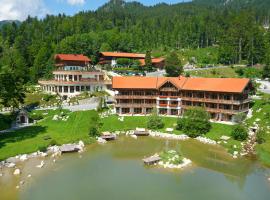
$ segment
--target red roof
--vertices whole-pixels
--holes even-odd
[[[135,76],[131,77],[113,77],[113,88],[120,89],[157,89],[161,86],[168,81],[171,81],[172,85],[173,84],[180,89],[181,87],[184,83],[186,79],[185,77],[178,78],[178,77],[173,78],[165,77],[144,77]]]
[[[152,58],[152,62],[153,64],[157,64],[162,62],[165,61],[165,58]],[[141,59],[139,60],[142,66],[146,65],[145,64],[145,59]]]
[[[157,89],[161,87],[165,82],[170,82],[174,85],[179,89],[184,90],[206,91],[219,92],[224,92],[241,93],[246,87],[250,81],[250,79],[232,78],[198,78],[176,77],[113,77],[112,86],[115,89]]]
[[[55,57],[55,59],[58,59],[62,61],[78,61],[85,62],[89,62],[91,61],[88,57],[83,55],[84,54],[56,54]]]
[[[101,52],[102,55],[106,57],[113,57],[128,58],[145,58],[145,54],[132,53],[116,52]]]

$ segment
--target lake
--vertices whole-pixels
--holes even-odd
[[[270,169],[263,167],[255,160],[243,158],[237,159],[233,159],[222,147],[211,145],[202,144],[195,140],[179,141],[141,137],[136,140],[129,137],[122,136],[115,141],[103,145],[97,144],[93,144],[86,147],[86,151],[81,154],[77,153],[70,154],[66,154],[58,158],[54,164],[50,157],[44,159],[46,165],[41,169],[35,167],[40,163],[42,159],[33,159],[26,161],[19,166],[22,170],[22,174],[17,177],[13,175],[14,169],[6,169],[2,171],[3,175],[0,179],[0,200],[18,200],[63,200],[103,200],[107,199],[112,200],[147,200],[151,199],[160,200],[168,199],[169,200],[207,200],[211,199],[228,200],[270,200],[270,182],[267,180],[270,175]],[[172,150],[181,151],[184,156],[192,160],[192,166],[178,170],[164,169],[154,166],[148,167],[143,165],[142,158],[164,150]],[[15,189],[21,180],[25,182],[19,189]],[[26,177],[31,173],[31,177]]]

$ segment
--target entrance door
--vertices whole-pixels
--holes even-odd
[[[21,124],[26,123],[26,121],[25,116],[20,116],[20,123],[23,123]]]

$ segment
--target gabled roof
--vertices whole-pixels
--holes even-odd
[[[185,77],[177,77],[173,78],[165,77],[143,77],[135,76],[133,77],[113,77],[113,88],[118,89],[158,89],[168,81],[169,81],[178,88],[180,89],[181,87],[184,83],[186,79]]]
[[[158,89],[164,84],[169,81],[179,89],[184,90],[202,91],[217,92],[222,92],[241,93],[246,87],[249,83],[251,79],[241,78],[198,78],[176,77],[140,77],[113,77],[112,86],[115,89]]]
[[[161,62],[165,61],[165,58],[152,58],[152,63],[155,64],[161,63]],[[145,59],[139,59],[140,62],[143,67],[145,64]]]
[[[55,59],[58,59],[62,61],[76,61],[85,62],[89,62],[91,61],[88,57],[83,55],[84,54],[56,54],[55,57]]]
[[[145,58],[145,54],[132,53],[116,52],[101,52],[102,55],[106,57],[114,57],[129,58]]]

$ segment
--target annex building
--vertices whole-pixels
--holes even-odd
[[[105,65],[103,64],[108,64],[112,66],[113,67],[117,66],[117,59],[122,58],[126,58],[132,60],[138,60],[141,66],[145,66],[145,54],[134,53],[116,52],[101,52],[100,55],[100,64]],[[152,58],[152,65],[157,68],[162,69],[164,68],[165,64],[165,59],[163,58]]]
[[[113,77],[112,83],[112,87],[116,92],[116,110],[118,114],[129,114],[133,115],[140,114],[150,114],[155,107],[160,115],[174,115],[178,116],[183,114],[188,109],[195,106],[204,107],[214,121],[234,121],[234,116],[240,113],[247,113],[249,109],[250,100],[249,96],[252,86],[250,79],[232,78],[190,78],[179,76],[181,77]]]

